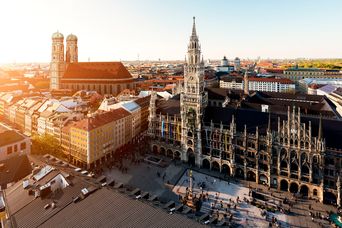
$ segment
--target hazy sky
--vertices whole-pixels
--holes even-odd
[[[342,0],[201,0],[177,0],[171,1],[159,0],[5,0],[0,0],[0,63],[17,62],[50,62],[51,38],[52,33],[58,30],[66,36],[71,33],[76,34],[79,39],[79,61],[87,61],[88,57],[92,61],[135,60],[140,54],[140,59],[184,59],[192,24],[192,17],[196,15],[197,29],[205,59],[218,59],[225,55],[229,58],[237,56],[244,58],[255,58],[259,55],[263,58],[294,58],[301,57],[316,58],[320,57],[329,58],[335,58],[342,57]]]

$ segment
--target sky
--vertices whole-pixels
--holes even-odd
[[[132,60],[183,60],[185,55],[192,25],[192,17],[196,16],[196,24],[204,59],[220,59],[225,55],[231,59],[236,57],[245,58],[317,58],[342,58],[342,0],[336,0],[18,0],[17,0],[0,0],[0,63],[27,62],[49,62],[51,58],[51,35],[58,30],[66,36],[71,33],[78,36],[79,61],[109,61]]]

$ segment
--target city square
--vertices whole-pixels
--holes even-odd
[[[342,50],[340,29],[342,0],[285,1],[173,1],[106,0],[101,2],[76,0],[53,1],[49,0],[3,0],[1,6],[2,33],[0,47],[0,228],[91,227],[167,228],[218,227],[241,228],[317,228],[342,227]]]
[[[250,204],[252,201],[251,190],[238,184],[223,180],[194,171],[186,170],[184,174],[180,179],[178,183],[174,186],[173,191],[178,195],[185,196],[187,188],[190,188],[189,183],[189,172],[192,172],[193,186],[193,194],[203,200],[203,203],[200,212],[204,213],[208,213],[213,216],[216,216],[221,219],[224,217],[228,218],[232,215],[231,223],[238,225],[252,227],[268,227],[271,221],[278,221],[280,227],[291,227],[287,222],[287,216],[279,212],[274,213],[266,211]],[[274,205],[280,202],[267,202]]]

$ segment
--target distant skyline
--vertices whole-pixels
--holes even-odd
[[[342,58],[342,30],[340,26],[342,19],[340,11],[342,7],[342,0],[313,0],[309,1],[301,0],[276,1],[270,0],[243,0],[239,1],[225,0],[209,1],[201,0],[175,1],[146,0],[142,1],[136,0],[61,0],[57,1],[45,0],[3,0],[0,2],[1,14],[0,63],[27,62],[49,62],[51,57],[51,35],[58,30],[65,36],[72,33],[78,36],[79,56],[79,61],[102,61],[137,60],[139,55],[140,60],[181,60],[185,57],[192,24],[192,16],[196,17],[197,30],[205,59],[220,59],[225,55],[230,59],[237,57],[244,58],[305,58]]]

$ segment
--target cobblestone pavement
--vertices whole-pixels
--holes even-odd
[[[315,218],[312,221],[312,217],[310,215],[310,211],[315,214],[319,212],[326,217],[328,215],[328,211],[332,211],[336,212],[338,210],[334,206],[330,205],[326,205],[319,202],[316,203],[314,200],[298,199],[296,203],[291,193],[285,192],[276,191],[275,189],[270,189],[266,186],[257,184],[252,182],[244,181],[233,179],[231,181],[248,187],[255,188],[264,193],[272,196],[277,199],[283,200],[285,197],[295,204],[290,208],[291,212],[288,217],[288,222],[291,227],[311,227],[309,228],[334,227],[326,220]],[[209,175],[219,177],[224,179],[223,175],[219,173],[201,169],[200,172],[205,173]],[[309,210],[309,205],[311,205],[311,210]],[[197,170],[197,168],[194,169]]]
[[[109,169],[104,169],[104,175],[106,175],[108,179],[112,179],[132,187],[137,187],[144,191],[148,191],[151,194],[157,194],[162,201],[167,201],[172,200],[179,203],[179,198],[172,190],[175,185],[189,167],[183,163],[176,164],[167,158],[163,158],[167,164],[166,168],[164,168],[142,162],[139,164],[131,164],[130,160],[124,158],[123,165],[129,168],[125,174],[116,167]],[[288,223],[293,227],[308,227],[312,228],[325,227],[332,227],[328,221],[316,218],[312,221],[310,214],[310,212],[315,213],[319,212],[326,217],[328,211],[332,211],[336,212],[336,208],[330,205],[326,205],[321,203],[317,203],[313,200],[307,200],[299,199],[291,208],[291,213],[288,217]],[[257,188],[262,192],[270,195],[282,201],[285,197],[295,202],[291,193],[279,192],[273,189],[269,189],[265,186],[250,182],[238,180],[231,178],[229,180],[233,183],[239,184],[246,187]],[[214,177],[223,179],[225,178],[222,174],[208,170],[193,168],[193,169]],[[45,163],[40,161],[42,158],[34,156],[29,156],[30,160],[39,165]],[[309,205],[311,205],[311,210],[309,210]]]
[[[168,165],[164,168],[154,165],[143,162],[139,164],[131,164],[130,160],[124,158],[123,162],[123,166],[128,167],[127,173],[120,171],[116,166],[111,169],[104,169],[104,175],[109,179],[113,179],[117,182],[120,182],[126,185],[139,188],[143,191],[147,191],[151,194],[157,195],[165,201],[171,200],[178,201],[178,197],[171,190],[173,186],[183,174],[186,168],[180,165],[176,165],[168,159],[165,159]]]

